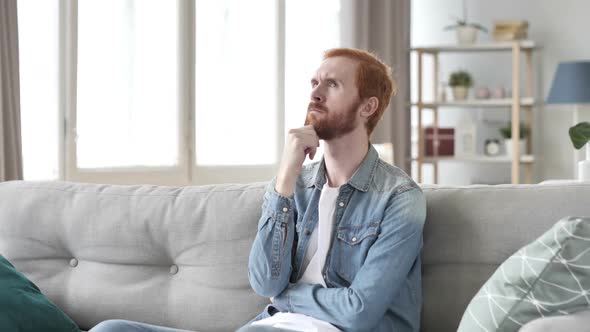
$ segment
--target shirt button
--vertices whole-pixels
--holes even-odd
[[[310,235],[311,233],[312,232],[308,229],[305,229],[304,234],[306,235]]]
[[[339,204],[340,207],[343,207],[344,205],[343,201],[342,203],[341,201]]]
[[[72,258],[69,263],[70,266],[72,267],[76,267],[78,264],[78,260],[76,258]]]
[[[327,279],[327,275],[325,274],[323,274],[324,281],[325,280]]]
[[[173,275],[176,275],[174,274],[178,273],[179,270],[177,265],[172,265],[170,268],[169,273]]]
[[[286,207],[285,207],[281,210],[284,212],[288,212],[288,208]]]
[[[352,239],[352,242],[356,242],[357,240],[356,236],[355,238],[354,236]]]

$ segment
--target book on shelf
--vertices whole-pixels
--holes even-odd
[[[436,127],[436,131],[434,127],[425,127],[425,156],[429,157],[436,156],[454,156],[454,144],[455,146],[454,137],[454,128],[446,128]]]

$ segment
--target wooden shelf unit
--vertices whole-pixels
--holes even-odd
[[[522,166],[527,184],[533,182],[533,166],[535,158],[532,154],[533,116],[533,109],[535,102],[533,95],[533,52],[536,47],[535,42],[528,40],[494,43],[484,43],[469,45],[448,45],[417,47],[410,48],[412,52],[416,52],[418,57],[418,101],[408,105],[418,107],[418,158],[413,158],[417,163],[418,169],[417,180],[422,183],[423,178],[422,166],[426,163],[433,164],[434,183],[438,183],[438,161],[476,162],[511,162],[511,183],[516,184],[521,183],[520,172]],[[425,157],[425,149],[424,128],[422,122],[424,110],[431,110],[433,114],[434,140],[437,141],[438,115],[438,109],[446,107],[464,107],[468,108],[479,107],[507,107],[511,109],[512,132],[514,137],[519,137],[521,117],[524,117],[525,123],[529,129],[526,149],[527,154],[521,156],[518,140],[513,140],[512,156],[506,156],[490,157],[486,156],[460,157]],[[438,88],[439,76],[439,53],[450,53],[481,52],[510,52],[512,57],[512,98],[496,99],[475,99],[460,101],[451,101],[441,102],[437,101],[439,94]],[[423,60],[425,55],[433,56],[434,78],[433,93],[435,100],[428,102],[423,100]],[[525,64],[526,78],[524,91],[521,91],[520,84],[521,55],[525,56]]]

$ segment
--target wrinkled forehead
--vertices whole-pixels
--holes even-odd
[[[314,74],[314,78],[324,79],[326,77],[334,78],[339,79],[346,82],[355,82],[358,65],[358,61],[345,57],[337,56],[339,57],[331,57],[324,60]]]

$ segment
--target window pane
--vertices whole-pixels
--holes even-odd
[[[286,64],[285,101],[286,107],[285,122],[286,134],[290,128],[303,127],[311,91],[310,80],[322,61],[323,52],[328,49],[340,46],[340,0],[286,0]],[[323,148],[323,141],[321,145],[313,161],[321,160]],[[310,162],[308,157],[306,163]]]
[[[277,14],[276,1],[262,0],[196,0],[196,81],[195,85],[196,161],[198,165],[241,165],[272,164],[276,162],[276,140],[277,98]]]
[[[58,151],[59,133],[58,64],[58,0],[18,0],[18,21],[20,89],[22,143],[24,180],[50,180],[57,179],[59,175]]]
[[[78,167],[85,168],[132,166],[169,166],[178,164],[178,142],[179,138],[177,84],[177,53],[178,23],[177,2],[168,0],[79,0],[78,29],[77,151]]]

